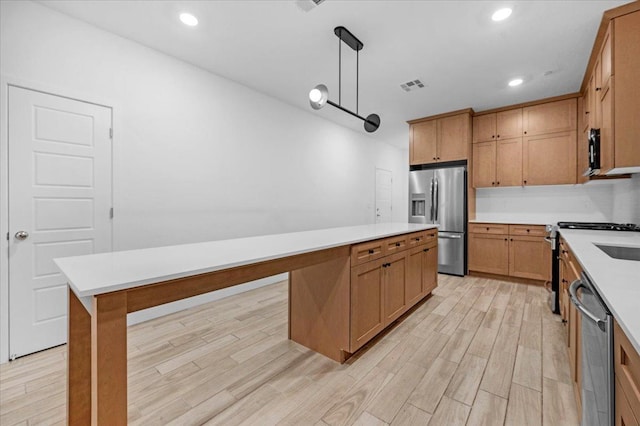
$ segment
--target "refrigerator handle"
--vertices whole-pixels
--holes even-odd
[[[439,200],[438,202],[439,197],[438,180],[436,176],[435,181],[435,187],[434,200],[433,205],[435,205],[434,209],[435,215],[434,213],[436,223],[438,220]]]
[[[430,207],[430,221],[433,222],[434,216],[434,178],[432,178],[430,184],[430,196],[431,200]]]

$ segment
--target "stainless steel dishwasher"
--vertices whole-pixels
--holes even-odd
[[[582,315],[581,339],[582,363],[582,382],[581,386],[582,412],[582,426],[613,426],[615,402],[614,393],[614,367],[613,322],[611,314],[594,287],[589,277],[583,272],[580,279],[573,282],[569,289],[571,301]]]

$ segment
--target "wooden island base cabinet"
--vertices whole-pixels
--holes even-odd
[[[293,340],[339,362],[343,362],[359,349],[434,290],[437,285],[437,230],[433,229],[359,244],[352,246],[350,257],[335,260],[331,262],[295,270],[290,273],[289,336]]]

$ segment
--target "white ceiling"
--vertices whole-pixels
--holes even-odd
[[[381,116],[381,127],[373,136],[406,149],[408,142],[407,120],[469,107],[478,111],[578,91],[603,12],[628,1],[439,1],[327,0],[306,13],[299,4],[311,0],[197,1],[47,1],[42,4],[255,89],[283,101],[364,133],[362,122],[330,106],[314,112],[308,104],[308,91],[319,83],[327,84],[332,102],[338,102],[338,39],[333,32],[334,27],[344,25],[364,43],[364,49],[360,51],[360,94],[359,111],[362,117],[375,112]],[[342,44],[342,105],[355,111],[355,52]],[[500,23],[492,22],[490,15],[504,5],[514,8],[512,17]],[[199,20],[198,27],[188,28],[178,20],[179,12],[193,13]],[[428,87],[412,92],[401,91],[400,84],[415,79],[421,79]],[[523,77],[526,83],[516,88],[507,87],[507,81],[515,77]]]

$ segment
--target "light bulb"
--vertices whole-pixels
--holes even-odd
[[[186,25],[189,26],[194,26],[198,25],[198,20],[194,15],[187,13],[181,13],[179,17],[182,22]]]
[[[322,96],[322,94],[320,90],[316,88],[313,88],[309,93],[309,97],[310,101],[315,102],[317,102],[321,100]]]
[[[507,19],[511,14],[512,13],[512,9],[508,8],[504,8],[496,11],[492,16],[492,20],[495,21],[501,21]]]
[[[512,80],[507,84],[511,87],[514,87],[522,84],[523,83],[523,79],[519,78],[517,78]]]

